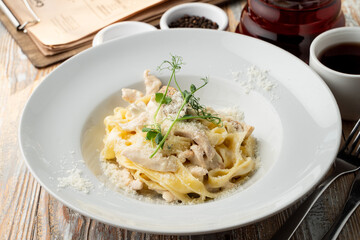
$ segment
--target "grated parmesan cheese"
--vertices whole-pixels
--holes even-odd
[[[240,122],[244,120],[245,117],[243,112],[240,110],[239,106],[232,106],[234,107],[229,107],[217,110],[220,115],[229,116],[235,120]]]
[[[62,188],[69,187],[73,188],[75,190],[85,193],[89,193],[93,186],[89,180],[85,178],[81,177],[82,173],[82,171],[78,169],[73,169],[66,172],[70,174],[66,177],[58,178],[58,188]]]
[[[256,85],[264,89],[264,90],[269,91],[274,87],[274,83],[270,81],[269,80],[267,77],[268,72],[267,70],[263,71],[258,68],[254,66],[248,68],[247,73],[249,80],[255,82]]]
[[[240,83],[243,87],[246,94],[249,94],[251,91],[256,90],[262,90],[269,93],[272,101],[273,100],[278,98],[272,91],[276,86],[276,84],[268,78],[268,70],[262,70],[255,66],[251,66],[246,69],[245,73],[241,72],[233,72],[231,73],[234,80],[235,81]],[[242,74],[246,74],[245,79],[241,79]]]

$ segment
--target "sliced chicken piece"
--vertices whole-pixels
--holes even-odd
[[[152,97],[148,103],[146,109],[149,114],[149,115],[153,116],[155,113],[158,107],[158,103],[155,101],[155,97]]]
[[[132,120],[126,123],[119,124],[119,125],[123,130],[128,131],[135,131],[138,129],[143,127],[146,123],[148,119],[148,115],[146,112],[142,112],[136,117]]]
[[[126,101],[130,103],[132,103],[144,96],[145,95],[141,92],[137,90],[133,89],[126,88],[122,88],[122,98]]]
[[[215,157],[216,151],[213,146],[211,146],[210,142],[206,135],[201,131],[194,129],[190,127],[190,128],[177,129],[174,133],[176,135],[186,137],[192,139],[197,145],[191,146],[191,149],[194,153],[194,157],[190,161],[197,165],[205,168],[209,170],[216,168],[223,168],[224,166],[221,158]]]
[[[141,190],[143,187],[143,182],[142,182],[138,179],[131,181],[128,186],[132,189],[135,190]]]
[[[223,160],[219,154],[215,151],[215,154],[213,158],[210,163],[210,169],[223,168],[224,168],[224,165]]]
[[[219,168],[224,168],[224,164],[222,159],[220,155],[215,151],[215,154],[213,158],[211,159],[207,158],[203,150],[196,144],[191,146],[191,150],[193,151],[194,155],[191,157],[189,159],[191,163],[208,170]]]
[[[153,75],[149,74],[150,71],[148,70],[147,69],[144,73],[145,84],[146,88],[146,95],[150,95],[156,93],[160,88],[162,84],[160,80],[156,77]]]
[[[190,147],[190,148],[193,153],[193,156],[189,158],[190,162],[195,165],[203,168],[207,168],[207,165],[204,158],[204,150],[199,146],[195,144]]]
[[[208,173],[207,169],[205,169],[205,168],[194,165],[191,165],[187,166],[188,169],[192,175],[201,181],[203,181],[204,176]]]
[[[163,105],[162,110],[163,113],[165,117],[175,118],[177,115],[183,103],[183,98],[181,92],[178,91],[174,93],[171,92],[172,96],[171,97],[171,101],[169,104]],[[181,111],[179,115],[179,117],[181,117],[185,115],[188,108],[186,104]]]
[[[171,96],[174,95],[177,91],[176,89],[170,86],[168,87],[167,96]],[[165,93],[166,87],[167,86],[164,86],[157,92],[161,93]]]
[[[194,152],[191,150],[188,150],[184,151],[180,153],[177,155],[180,160],[182,163],[186,161],[187,159],[189,160],[194,157]]]
[[[185,127],[181,129],[177,129],[174,133],[174,135],[190,138],[191,139],[203,149],[205,153],[208,158],[212,159],[215,154],[215,149],[211,146],[210,142],[205,134],[201,131],[192,127],[188,127],[188,128]]]
[[[232,119],[227,119],[227,120],[231,125],[234,129],[234,130],[238,132],[239,131],[243,131],[243,128],[240,122]]]
[[[176,200],[176,198],[173,194],[168,191],[163,191],[162,196],[165,201],[169,203],[170,202],[172,202]]]
[[[252,133],[254,129],[254,127],[246,124],[244,122],[240,122],[235,120],[229,120],[230,122],[234,127],[236,131],[242,131],[246,132],[245,138],[249,137]]]
[[[154,157],[150,158],[149,157],[154,149],[143,149],[136,146],[132,147],[133,146],[126,148],[121,154],[133,162],[143,166],[152,170],[163,172],[176,172],[178,168],[177,162],[177,158],[174,156],[164,157],[159,153],[157,153]]]
[[[146,111],[146,104],[142,101],[138,101],[133,103],[128,106],[128,112],[126,114],[126,118],[129,119],[135,118],[137,116],[141,114],[141,113]]]

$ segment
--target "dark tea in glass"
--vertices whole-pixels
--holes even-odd
[[[312,0],[308,1],[294,0],[248,0],[248,1],[242,12],[240,22],[237,28],[236,32],[255,37],[272,43],[292,53],[308,63],[309,55],[309,48],[312,41],[316,36],[325,31],[333,28],[345,26],[345,19],[341,9],[341,0]]]

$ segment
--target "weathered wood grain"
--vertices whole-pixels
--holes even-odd
[[[270,239],[275,232],[286,220],[298,206],[301,200],[282,212],[256,223],[243,227],[219,233],[194,236],[168,236],[135,232],[107,225],[92,219],[83,216],[65,206],[51,196],[39,185],[26,168],[18,146],[17,131],[22,110],[31,93],[42,80],[59,65],[56,65],[39,70],[33,67],[1,24],[0,26],[0,240],[11,239],[114,239],[164,240],[230,239],[257,240]],[[328,189],[311,211],[292,239],[298,240],[319,239],[331,225],[336,216],[341,210],[352,182],[354,175],[350,174],[339,179]],[[348,222],[339,236],[339,240],[351,240],[360,239],[360,210],[358,209]],[[360,25],[360,0],[347,0],[342,2],[348,25]],[[223,7],[229,16],[229,31],[234,32],[240,17],[240,12],[246,1],[232,1],[229,5]],[[353,123],[344,121],[344,136],[348,135]]]
[[[359,26],[360,24],[360,0],[343,0],[342,3],[342,8],[345,15],[346,21],[347,26]]]

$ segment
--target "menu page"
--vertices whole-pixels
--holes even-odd
[[[128,17],[138,12],[167,0],[53,0],[49,1],[41,0],[28,0],[30,7],[40,20],[40,22],[33,24],[29,24],[26,28],[29,33],[37,38],[43,45],[53,46],[67,44],[74,42],[91,34],[112,23]],[[34,19],[30,14],[23,1],[4,0],[4,2],[21,23]]]

